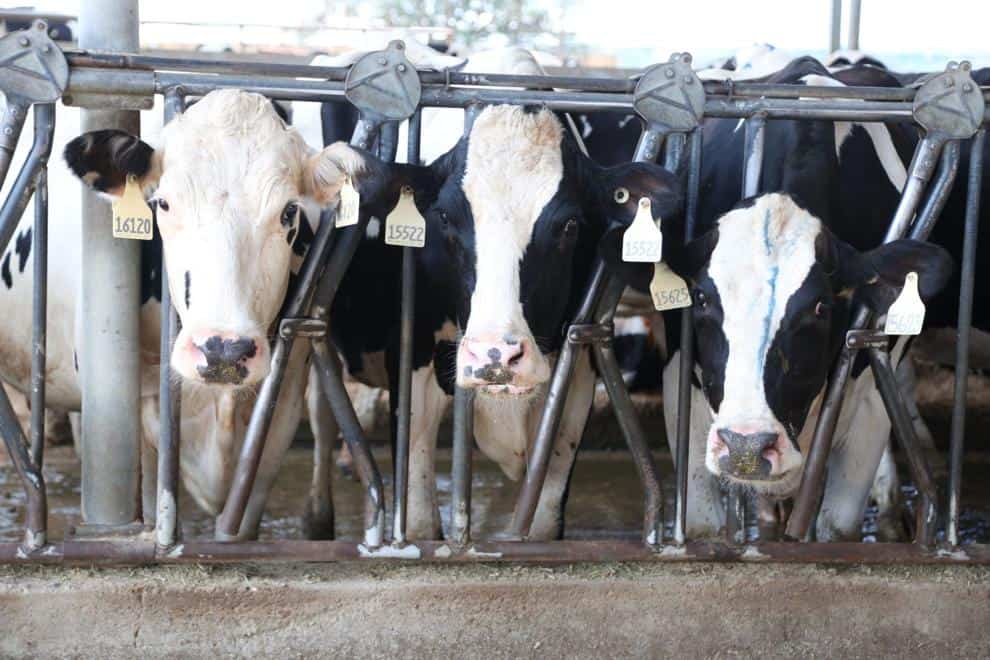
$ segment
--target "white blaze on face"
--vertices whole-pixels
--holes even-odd
[[[462,187],[474,218],[476,284],[471,300],[471,312],[465,333],[469,337],[500,337],[508,333],[533,343],[532,334],[524,318],[520,297],[520,263],[541,212],[557,191],[563,175],[561,148],[562,127],[552,112],[545,110],[528,114],[518,107],[498,106],[485,109],[475,120],[469,138],[465,171]],[[538,361],[537,369],[550,371],[542,355],[533,355]]]
[[[783,426],[770,409],[764,389],[764,371],[767,354],[783,318],[788,301],[804,281],[815,262],[815,241],[821,230],[821,222],[784,195],[772,194],[759,197],[751,207],[734,210],[720,218],[718,242],[712,254],[708,271],[717,289],[724,316],[722,328],[728,344],[728,355],[724,377],[724,395],[709,435],[707,464],[717,474],[717,458],[713,453],[713,446],[717,445],[716,429],[726,428],[748,433],[763,431],[785,433]],[[785,441],[780,468],[784,472],[792,460],[801,460]]]
[[[193,362],[197,357],[193,346],[209,336],[259,338],[259,353],[267,353],[267,332],[280,307],[287,287],[292,251],[280,216],[287,203],[302,200],[303,166],[309,151],[302,139],[279,119],[270,102],[262,96],[232,89],[210,93],[163,129],[163,172],[155,198],[165,201],[169,210],[159,209],[157,216],[162,236],[172,296],[184,326],[172,361],[184,376],[195,377]],[[260,360],[250,380],[263,374],[265,360]],[[294,224],[296,234],[301,217]],[[179,355],[184,346],[188,354]]]

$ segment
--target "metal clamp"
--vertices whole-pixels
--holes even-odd
[[[686,132],[695,128],[701,120],[705,103],[705,93],[702,83],[691,67],[692,59],[690,53],[674,53],[667,63],[655,65],[645,71],[636,84],[633,97],[633,108],[652,126],[661,127],[667,132]]]
[[[385,50],[370,53],[357,60],[352,66],[345,80],[345,97],[361,111],[362,117],[379,121],[399,121],[407,118],[414,113],[421,99],[421,84],[415,66],[404,56],[405,48],[403,41],[395,40],[390,42]]]
[[[31,29],[10,33],[0,39],[0,87],[7,96],[16,96],[30,103],[51,103],[58,99],[67,86],[69,75],[68,63],[62,52],[48,35],[48,25],[40,20],[34,23]]]
[[[578,345],[601,344],[606,344],[611,342],[613,335],[613,325],[609,323],[592,323],[588,324],[574,324],[569,326],[567,339],[569,343]]]
[[[890,336],[878,329],[856,329],[850,330],[846,333],[846,346],[851,350],[874,349],[885,351],[889,350],[889,342]]]
[[[282,318],[279,324],[279,335],[285,339],[290,339],[298,337],[311,338],[322,338],[326,336],[328,327],[326,321],[318,318],[304,317]]]
[[[948,139],[966,139],[972,137],[981,125],[985,108],[985,101],[981,90],[970,75],[971,66],[969,62],[964,61],[960,63],[950,62],[944,72],[929,79],[916,92],[913,107],[914,118],[929,134],[936,133]]]

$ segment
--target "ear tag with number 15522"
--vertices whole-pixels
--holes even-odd
[[[622,249],[622,260],[626,262],[632,262],[655,263],[661,261],[662,245],[662,233],[652,217],[650,199],[641,197],[636,215],[633,221],[623,234]]]
[[[112,233],[115,238],[138,240],[151,240],[153,236],[153,214],[145,199],[135,176],[128,174],[123,194],[112,203],[113,224]]]
[[[389,245],[418,248],[424,247],[426,226],[425,221],[415,205],[413,189],[409,186],[403,186],[398,203],[386,218],[385,244]]]
[[[691,306],[691,296],[686,282],[669,268],[664,262],[655,263],[653,277],[650,284],[650,292],[656,311],[662,311]]]
[[[916,272],[909,272],[906,277],[904,286],[900,294],[888,309],[884,330],[886,335],[917,335],[921,332],[925,316],[926,310],[918,292],[918,276]]]
[[[345,179],[340,191],[340,201],[336,218],[335,225],[337,228],[355,225],[359,221],[360,201],[360,197],[358,192],[354,187],[349,177]]]

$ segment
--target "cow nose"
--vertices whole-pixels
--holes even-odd
[[[207,382],[216,383],[237,384],[244,380],[248,373],[248,369],[245,362],[256,355],[258,350],[256,342],[252,339],[244,337],[225,338],[215,334],[196,346],[205,358],[206,364],[197,366],[198,374]]]
[[[515,370],[521,365],[529,350],[528,342],[507,333],[498,340],[467,337],[463,342],[462,365],[465,376],[484,383],[500,385],[511,383]]]
[[[771,476],[772,462],[763,454],[775,447],[779,437],[778,433],[770,432],[740,433],[727,428],[719,428],[717,434],[729,452],[719,458],[719,466],[722,471],[736,477],[745,479],[764,478]]]

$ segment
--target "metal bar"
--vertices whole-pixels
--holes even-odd
[[[364,510],[364,545],[369,548],[377,548],[383,544],[385,529],[385,507],[384,489],[381,477],[343,383],[340,367],[335,357],[330,355],[331,349],[325,339],[313,340],[313,354],[315,363],[325,397],[339,426],[353,458],[353,465],[366,491],[366,500]]]
[[[742,192],[742,198],[748,198],[757,195],[761,176],[765,138],[766,119],[763,115],[757,114],[745,120],[744,165],[744,176]]]
[[[216,533],[217,540],[233,540],[239,535],[241,523],[259,465],[266,437],[271,423],[288,360],[294,340],[292,336],[286,337],[280,333],[276,338],[272,355],[270,372],[261,385],[248,426],[229,493],[223,510],[217,518]],[[316,285],[316,281],[330,251],[333,218],[329,213],[322,213],[321,221],[306,257],[296,287],[287,300],[282,317],[299,317],[309,300]]]
[[[677,544],[686,543],[686,507],[688,495],[688,470],[690,435],[690,413],[694,347],[693,336],[692,309],[689,307],[681,310],[681,335],[678,404],[678,416],[676,430],[676,456],[675,460],[676,484],[674,539]],[[702,152],[703,132],[699,126],[688,136],[689,162],[685,215],[685,245],[693,239],[697,216]]]
[[[473,427],[474,403],[475,393],[474,389],[455,387],[454,422],[451,486],[452,493],[451,516],[451,530],[450,539],[453,544],[463,546],[470,542],[471,513],[472,459],[474,442]]]
[[[26,117],[30,103],[19,97],[12,95],[7,96],[2,118],[0,122],[0,188],[4,184]]]
[[[848,48],[855,51],[860,49],[860,42],[861,4],[861,0],[850,0],[850,14],[848,32]]]
[[[416,263],[415,248],[402,247],[402,271],[398,395],[393,491],[394,500],[393,511],[393,542],[401,544],[406,541],[406,515],[411,405],[411,384],[413,364],[413,349],[415,309]],[[407,163],[418,164],[420,160],[421,111],[417,110],[409,120],[407,138]]]
[[[656,126],[648,126],[640,136],[636,146],[633,158],[634,161],[654,162],[659,154],[664,138],[668,131]]]
[[[52,104],[37,104],[35,108],[35,130],[31,148],[0,209],[0,253],[4,252],[14,234],[33,193],[38,175],[45,168],[52,149],[54,126],[54,109]]]
[[[832,0],[832,4],[830,28],[829,52],[834,52],[839,49],[840,45],[842,5],[842,0]]]
[[[671,172],[677,172],[682,158],[686,142],[686,136],[682,133],[671,133],[667,138],[665,142],[664,161],[663,167]]]
[[[948,516],[946,534],[948,543],[955,548],[959,545],[959,524],[963,453],[966,425],[967,384],[969,365],[969,352],[974,294],[976,253],[978,236],[984,149],[986,129],[980,129],[971,142],[969,174],[961,272],[961,280],[958,317],[954,393],[950,442],[950,452],[948,490]]]
[[[869,356],[876,383],[891,421],[900,445],[907,458],[912,477],[919,494],[917,505],[917,522],[915,542],[926,547],[933,545],[937,510],[937,489],[929,466],[918,441],[911,418],[901,399],[896,379],[891,364],[889,355],[886,351],[878,349],[869,349]]]
[[[950,141],[944,147],[938,169],[938,173],[927,199],[912,227],[911,237],[921,241],[927,238],[939,217],[950,194],[958,171],[959,162],[960,146],[958,141]]]
[[[610,343],[593,343],[592,349],[604,383],[615,411],[615,415],[625,439],[644,488],[644,525],[643,538],[648,545],[660,545],[663,539],[663,499],[659,474],[628,391],[624,386],[621,373],[614,350]]]
[[[43,464],[45,437],[47,322],[47,292],[48,238],[48,202],[47,167],[42,167],[38,173],[35,186],[34,217],[34,229],[32,239],[33,267],[33,302],[31,384],[30,402],[31,406],[31,451],[32,463],[40,470]],[[48,112],[54,122],[54,109],[49,107]]]
[[[267,563],[293,561],[315,562],[404,560],[409,562],[428,561],[432,563],[561,562],[571,563],[584,561],[701,562],[790,563],[896,565],[934,565],[953,566],[990,564],[990,544],[971,544],[954,551],[950,548],[926,549],[910,543],[870,544],[847,542],[794,544],[782,542],[760,543],[736,546],[710,541],[691,542],[684,546],[649,547],[638,541],[620,540],[563,541],[522,543],[507,541],[478,542],[459,549],[441,541],[424,541],[408,546],[400,558],[387,547],[374,553],[356,542],[281,540],[277,541],[251,541],[237,544],[191,541],[167,551],[158,550],[150,541],[71,541],[47,546],[43,552],[27,557],[16,543],[0,543],[0,565],[95,565],[208,564],[239,562]]]
[[[140,246],[137,241],[115,239],[110,232],[110,207],[94,193],[84,189],[82,211],[82,291],[79,322],[83,332],[78,353],[80,389],[82,396],[81,463],[82,515],[85,525],[110,526],[128,526],[140,519],[140,485]],[[101,49],[139,50],[138,0],[88,0],[81,6],[79,40],[80,46]],[[120,129],[135,135],[140,134],[140,117],[136,111],[92,110],[82,112],[82,132],[100,129]]]
[[[746,504],[744,495],[736,488],[730,488],[726,495],[726,528],[725,532],[727,541],[734,544],[742,544],[746,542]]]
[[[786,528],[785,537],[795,540],[805,540],[808,536],[812,520],[817,511],[824,486],[825,467],[831,448],[832,439],[841,409],[845,390],[851,371],[855,352],[847,345],[842,350],[830,378],[827,392],[820,411],[811,445],[807,454],[801,483]],[[897,209],[885,235],[884,243],[899,239],[906,234],[926,186],[932,175],[944,143],[943,139],[937,136],[925,135],[917,146],[909,169],[908,178]],[[864,329],[870,321],[871,314],[864,306],[854,311],[850,330]]]
[[[161,311],[159,375],[159,429],[157,479],[156,524],[156,542],[160,547],[168,548],[176,544],[178,533],[178,496],[179,488],[181,413],[181,381],[173,378],[170,362],[170,358],[179,329],[178,316],[171,299],[167,267],[163,250],[161,270]],[[164,123],[166,124],[184,111],[184,101],[179,88],[166,92],[164,106]]]

